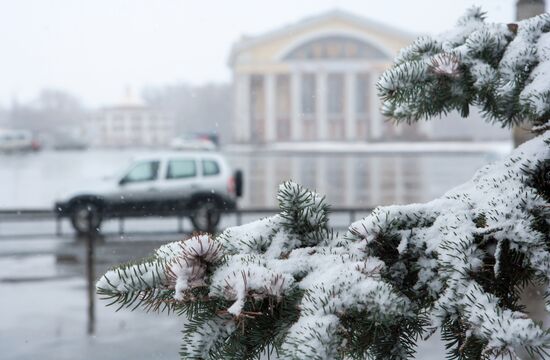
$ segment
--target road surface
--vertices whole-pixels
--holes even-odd
[[[163,314],[146,314],[140,311],[122,310],[116,313],[114,307],[105,307],[105,302],[96,299],[97,319],[96,333],[93,337],[86,334],[87,320],[87,302],[84,272],[84,242],[68,237],[26,237],[12,240],[4,238],[0,239],[0,345],[3,360],[33,360],[38,358],[46,360],[100,359],[104,360],[127,359],[137,360],[154,359],[179,359],[178,353],[182,330],[185,319]],[[98,275],[114,264],[143,257],[165,242],[179,239],[182,235],[169,235],[151,240],[136,235],[128,237],[113,236],[99,242],[96,250]],[[435,340],[421,345],[418,359],[429,360],[439,360],[444,358],[441,345]]]

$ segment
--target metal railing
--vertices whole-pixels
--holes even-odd
[[[66,218],[58,217],[56,213],[50,209],[4,209],[0,211],[0,237],[11,236],[10,234],[6,234],[2,231],[4,224],[12,224],[26,222],[51,221],[55,221],[55,227],[51,233],[39,235],[51,235],[60,236],[64,235],[63,230],[63,223]],[[278,213],[280,210],[277,208],[240,208],[235,210],[225,211],[221,214],[225,218],[232,216],[234,217],[233,225],[242,225],[244,216],[250,217],[250,221],[254,220],[254,215],[258,218]],[[339,214],[347,214],[348,225],[357,220],[359,214],[369,214],[374,208],[333,207],[329,211],[333,216]],[[161,217],[164,219],[169,218],[173,218],[177,220],[177,233],[184,233],[184,219],[188,216],[177,214],[169,214]],[[109,220],[114,220],[118,221],[118,234],[122,235],[126,233],[125,220],[132,219],[139,217],[127,216],[120,216],[118,217],[110,217]],[[17,231],[17,236],[25,236],[25,231]]]

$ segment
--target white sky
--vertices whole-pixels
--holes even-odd
[[[436,33],[451,27],[464,10],[474,4],[482,6],[491,21],[511,22],[515,15],[515,0],[218,0],[0,0],[0,105],[7,105],[15,98],[21,101],[28,100],[46,87],[69,91],[80,97],[85,104],[94,106],[115,101],[120,98],[126,86],[130,86],[136,91],[147,85],[160,85],[182,81],[197,84],[230,80],[230,72],[226,64],[231,45],[243,34],[257,35],[308,16],[336,8],[345,10],[413,32]]]

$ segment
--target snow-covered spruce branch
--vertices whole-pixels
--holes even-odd
[[[419,335],[433,327],[441,329],[457,358],[478,359],[486,355],[510,353],[522,347],[535,354],[546,354],[550,345],[550,334],[522,313],[519,298],[522,285],[529,282],[547,283],[550,276],[550,185],[548,179],[550,168],[550,131],[516,150],[507,160],[482,168],[471,181],[428,203],[377,208],[370,216],[352,224],[346,234],[332,237],[327,228],[327,207],[319,196],[291,182],[282,185],[279,192],[281,214],[242,226],[228,229],[215,239],[203,234],[161,247],[153,257],[142,263],[111,270],[98,283],[99,292],[126,306],[138,303],[148,309],[168,309],[188,316],[182,348],[182,358],[250,358],[274,347],[282,358],[332,359],[370,355],[378,359],[405,359],[412,355]]]
[[[328,208],[322,197],[289,181],[281,185],[278,197],[281,214],[227,230],[216,238],[203,234],[161,247],[150,259],[112,269],[98,281],[98,292],[121,306],[173,311],[188,316],[180,355],[186,359],[246,359],[275,351],[279,358],[292,359],[404,359],[412,357],[419,336],[428,336],[439,328],[451,359],[487,359],[500,355],[515,356],[516,349],[525,348],[533,357],[550,358],[550,333],[527,317],[518,298],[524,286],[533,282],[547,287],[550,279],[550,132],[547,128],[549,114],[548,91],[544,68],[548,65],[547,41],[549,28],[547,15],[510,25],[484,24],[480,10],[473,10],[460,20],[455,30],[436,38],[424,38],[402,51],[395,64],[380,80],[379,88],[387,115],[411,121],[457,109],[466,114],[470,105],[480,105],[489,119],[509,126],[522,120],[532,123],[541,135],[517,149],[508,159],[481,169],[472,180],[429,203],[377,208],[371,215],[351,225],[346,233],[336,237],[328,227]]]
[[[528,119],[535,125],[541,125],[549,120],[550,112],[550,14],[546,13],[514,24],[485,23],[483,12],[478,8],[472,8],[459,20],[455,29],[434,37],[421,37],[399,53],[392,68],[384,73],[378,83],[379,94],[384,101],[383,110],[386,115],[395,119],[409,122],[431,117],[456,110],[464,116],[468,115],[470,105],[477,105],[488,119],[507,125],[516,125]]]

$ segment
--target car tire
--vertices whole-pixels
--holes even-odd
[[[102,215],[100,209],[98,205],[92,202],[83,202],[77,204],[73,206],[71,213],[71,222],[75,232],[79,235],[90,234],[90,229],[93,231],[98,231],[102,221]],[[92,224],[88,224],[91,218]]]
[[[193,207],[191,215],[191,221],[193,225],[195,231],[200,232],[205,232],[214,233],[220,221],[221,217],[221,213],[220,209],[218,205],[214,200],[209,199],[199,201]]]

